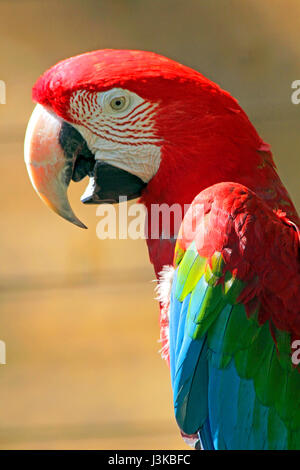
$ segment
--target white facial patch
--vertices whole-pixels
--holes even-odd
[[[79,131],[86,141],[89,148],[97,160],[103,161],[134,174],[147,183],[156,173],[160,165],[161,153],[160,148],[161,142],[155,134],[155,112],[158,104],[147,101],[136,94],[127,90],[119,88],[115,88],[104,92],[91,92],[84,90],[80,90],[72,94],[70,101],[70,113],[74,122],[74,127]]]

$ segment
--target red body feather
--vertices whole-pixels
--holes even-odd
[[[192,241],[196,241],[199,256],[210,259],[215,252],[220,252],[225,262],[224,276],[228,270],[238,279],[246,284],[237,301],[244,303],[248,317],[258,310],[258,320],[261,325],[268,320],[272,320],[274,326],[280,330],[286,330],[292,333],[292,337],[300,338],[300,267],[299,260],[300,240],[298,228],[280,212],[275,212],[260,198],[253,192],[244,186],[234,183],[222,183],[213,186],[201,192],[193,202],[193,206],[200,205],[203,209],[203,226],[201,219],[197,220],[198,227],[205,228],[201,233],[189,233],[189,227],[193,227],[192,219],[194,216],[193,211],[189,211],[184,220],[182,228],[185,236],[177,242],[181,248],[186,250]]]

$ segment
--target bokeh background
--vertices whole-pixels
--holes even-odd
[[[7,365],[0,366],[0,448],[5,449],[108,449],[182,449],[186,448],[178,433],[173,414],[168,370],[158,353],[159,345],[158,308],[154,299],[152,281],[154,277],[144,240],[99,241],[96,236],[96,206],[83,206],[78,199],[87,182],[71,186],[71,201],[76,213],[89,227],[88,231],[77,229],[50,212],[32,191],[23,162],[23,139],[27,121],[33,108],[30,94],[33,83],[44,70],[63,58],[98,48],[132,48],[156,51],[197,69],[231,92],[241,103],[265,140],[271,144],[280,173],[299,209],[300,205],[299,169],[300,136],[299,131],[300,106],[291,104],[291,82],[300,78],[300,0],[60,0],[0,0],[0,78],[7,84],[7,105],[0,105],[0,192],[1,196],[0,265],[0,338],[7,343]]]

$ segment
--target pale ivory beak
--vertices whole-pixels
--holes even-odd
[[[29,121],[26,133],[24,151],[26,165],[32,185],[42,200],[54,211],[62,217],[76,225],[82,228],[87,228],[74,214],[67,197],[67,192],[76,156],[72,161],[67,159],[61,146],[59,140],[60,132],[62,125],[62,120],[48,112],[45,108],[38,104],[35,108]]]

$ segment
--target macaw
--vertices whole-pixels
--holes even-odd
[[[44,202],[65,219],[81,227],[85,227],[72,211],[66,192],[71,181],[79,181],[88,174],[89,184],[81,199],[84,204],[116,203],[121,194],[129,199],[137,198],[147,209],[146,227],[149,235],[152,223],[151,208],[153,204],[188,207],[180,228],[172,220],[167,237],[163,221],[157,222],[158,237],[147,237],[149,255],[159,282],[160,318],[163,357],[169,362],[176,420],[184,438],[195,448],[212,449],[300,449],[300,367],[293,359],[293,342],[300,338],[299,216],[277,173],[270,148],[260,137],[237,101],[227,92],[195,70],[155,53],[132,50],[111,50],[107,49],[83,54],[62,61],[45,72],[33,86],[33,99],[37,104],[28,125],[25,141],[25,160],[32,184]]]

